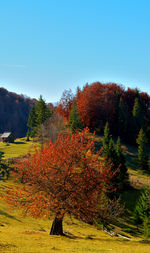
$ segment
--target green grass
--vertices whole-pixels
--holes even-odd
[[[122,233],[130,236],[132,238],[129,240],[123,239],[116,236],[112,237],[105,232],[94,227],[94,226],[86,224],[73,218],[71,219],[66,216],[64,222],[64,231],[66,235],[65,237],[57,236],[50,236],[49,233],[52,222],[52,216],[50,221],[46,219],[45,220],[39,219],[34,219],[30,217],[22,217],[19,210],[10,211],[4,202],[0,199],[0,252],[37,253],[59,252],[62,253],[89,253],[87,252],[104,253],[108,252],[117,253],[150,253],[150,241],[144,241],[143,237],[138,237],[132,236],[127,232],[123,232]],[[6,188],[16,184],[11,180],[5,182],[1,181],[0,186],[0,193],[5,194]],[[116,227],[116,231],[122,232],[120,227]]]
[[[3,159],[5,159],[17,157],[21,156],[29,152],[31,152],[35,149],[34,148],[37,144],[36,142],[30,141],[28,141],[27,143],[26,138],[22,138],[20,139],[16,139],[14,143],[6,143],[0,142],[0,153],[1,151],[3,155]]]

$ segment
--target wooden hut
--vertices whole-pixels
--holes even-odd
[[[4,132],[0,137],[0,138],[2,142],[13,143],[15,139],[15,136],[10,132]]]

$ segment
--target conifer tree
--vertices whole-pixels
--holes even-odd
[[[133,117],[136,117],[134,118],[139,119],[141,115],[141,107],[139,101],[140,100],[136,97],[134,102],[133,111],[132,110]]]
[[[145,134],[142,128],[141,128],[139,132],[138,137],[136,141],[138,145],[138,165],[139,169],[147,169],[148,167],[148,158],[146,154],[146,149],[147,139]]]
[[[138,201],[135,208],[134,213],[134,221],[137,225],[140,224],[142,225],[144,234],[146,238],[147,237],[150,236],[150,192],[148,188],[146,188],[148,187],[144,188]]]
[[[42,97],[41,95],[39,99],[36,104],[36,105],[31,108],[30,112],[27,126],[29,127],[29,131],[27,133],[27,139],[30,135],[30,137],[34,137],[38,134],[39,137],[41,134],[41,125],[52,115],[52,111],[48,108],[45,102]]]
[[[125,157],[122,150],[120,142],[120,138],[118,138],[116,145],[114,143],[109,131],[109,127],[107,122],[104,130],[103,147],[103,153],[106,158],[107,161],[112,163],[112,169],[115,173],[114,177],[112,181],[113,185],[119,190],[122,190],[128,183],[128,177],[127,168],[125,164]]]
[[[137,96],[135,99],[132,113],[134,122],[133,122],[135,137],[135,139],[141,127],[142,129],[144,125],[144,120],[143,116],[142,109],[139,98]]]
[[[36,113],[35,106],[32,106],[31,110],[30,110],[27,126],[29,127],[29,131],[27,133],[28,136],[33,137],[35,136],[37,124]]]
[[[110,133],[108,122],[107,122],[104,129],[104,133],[103,144],[103,153],[107,155],[108,155],[109,149],[109,144],[111,136]]]
[[[119,175],[118,175],[120,186],[121,189],[125,187],[129,184],[129,176],[127,170],[125,157],[123,151],[121,147],[120,137],[118,137],[116,145],[116,153],[117,161],[119,168]]]
[[[118,110],[118,135],[122,137],[123,140],[124,138],[124,141],[128,140],[128,142],[133,143],[135,143],[135,137],[134,140],[129,137],[132,136],[133,136],[135,131],[135,128],[133,126],[133,118],[129,111],[129,109],[122,99],[121,97]]]
[[[47,119],[52,115],[52,113],[48,108],[45,101],[43,99],[41,95],[40,96],[40,97],[36,104],[36,117],[37,125],[39,125],[43,124],[46,120]]]
[[[77,103],[75,99],[72,104],[71,113],[70,111],[69,120],[69,124],[72,131],[74,133],[76,130],[77,129],[81,130],[82,128],[82,124],[78,110],[77,105]]]

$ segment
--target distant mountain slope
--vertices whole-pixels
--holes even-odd
[[[16,137],[24,137],[26,134],[27,128],[27,124],[29,112],[31,107],[36,101],[35,99],[31,99],[22,95],[19,95],[15,93],[7,91],[6,89],[2,88],[0,88],[0,133],[2,133],[5,131],[10,131],[14,133]]]

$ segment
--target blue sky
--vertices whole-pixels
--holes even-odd
[[[74,92],[77,86],[82,87],[87,83],[91,83],[95,81],[108,82],[116,82],[127,87],[137,88],[150,94],[150,0],[12,0],[0,1],[0,86],[17,93],[26,95],[37,98],[42,94],[47,102],[55,102],[59,100],[64,90],[71,88]]]

